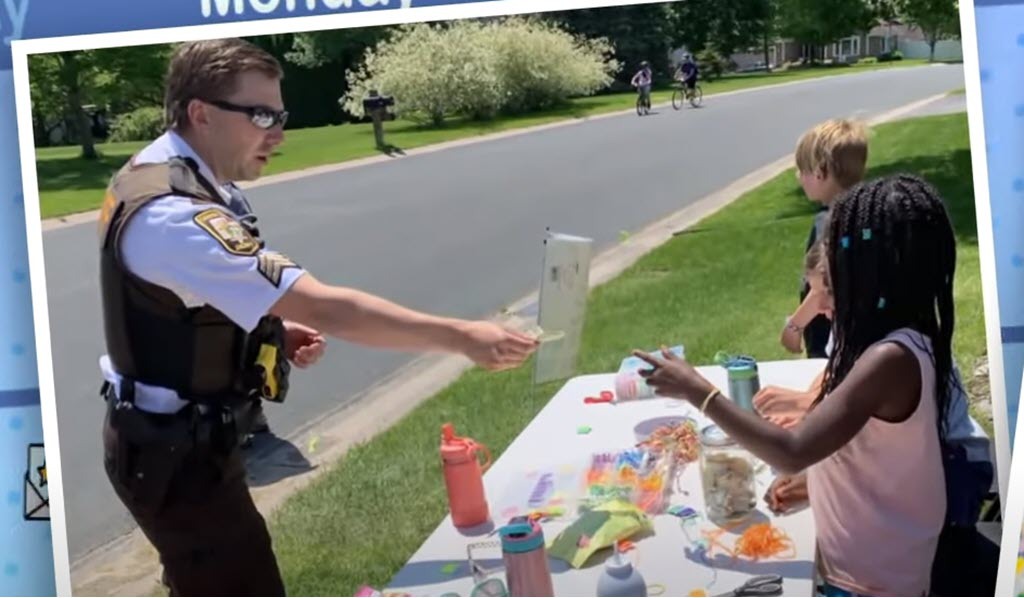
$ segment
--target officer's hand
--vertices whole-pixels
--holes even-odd
[[[479,321],[466,324],[464,328],[465,338],[465,345],[462,352],[479,366],[494,371],[516,368],[531,355],[539,345],[537,339],[487,321]]]
[[[293,321],[285,321],[285,349],[287,358],[297,368],[305,368],[317,362],[324,352],[326,345],[326,339],[316,330]]]

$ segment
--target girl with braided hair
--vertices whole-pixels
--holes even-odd
[[[823,241],[824,278],[833,300],[833,343],[819,393],[806,416],[794,428],[783,428],[733,404],[686,362],[665,350],[661,356],[635,352],[653,366],[642,373],[659,395],[689,400],[729,435],[784,476],[807,472],[809,498],[815,521],[825,595],[885,595],[920,596],[929,593],[932,565],[947,509],[942,447],[946,436],[945,414],[953,385],[952,337],[954,326],[953,284],[956,262],[955,238],[947,212],[936,190],[918,176],[898,175],[856,185],[834,202]]]

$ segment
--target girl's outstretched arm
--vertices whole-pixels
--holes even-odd
[[[812,409],[798,426],[788,430],[766,421],[756,414],[741,408],[720,394],[711,396],[715,388],[685,361],[664,351],[661,358],[641,352],[634,353],[655,367],[645,372],[648,382],[659,395],[688,400],[698,408],[705,407],[705,414],[721,427],[725,432],[755,455],[783,474],[795,474],[825,458],[849,442],[873,416],[892,422],[904,421],[917,407],[920,395],[920,368],[912,351],[893,341],[872,347],[863,353],[844,380],[827,398]]]

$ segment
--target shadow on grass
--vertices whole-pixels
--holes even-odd
[[[958,149],[942,154],[921,155],[872,166],[865,179],[870,180],[902,173],[916,175],[924,179],[936,188],[946,204],[958,243],[977,245],[977,227],[970,150]],[[806,199],[797,185],[787,194],[785,206],[759,222],[739,224],[727,221],[721,224],[701,225],[674,232],[674,236],[687,236],[726,231],[744,231],[757,230],[785,221],[811,217],[817,210],[817,206]]]
[[[710,233],[731,232],[758,231],[779,223],[796,220],[803,220],[814,214],[815,210],[805,213],[798,213],[794,211],[789,211],[785,213],[781,213],[777,216],[758,223],[746,225],[735,225],[697,226],[678,230],[673,232],[673,237],[686,236],[693,236]]]
[[[88,160],[80,157],[43,159],[36,162],[37,175],[40,192],[76,190],[87,190],[106,187],[112,175],[131,157],[132,153],[115,151],[101,154],[97,160]]]
[[[784,192],[779,207],[765,214],[764,218],[752,221],[748,219],[737,223],[731,219],[723,221],[719,224],[701,224],[673,232],[673,236],[690,236],[716,232],[749,231],[760,230],[773,225],[795,220],[811,219],[820,209],[819,205],[809,200],[798,185],[794,184],[791,188]],[[787,172],[780,176],[789,177],[791,173]]]
[[[971,159],[971,151],[963,149],[958,149],[943,155],[923,155],[878,165],[872,168],[869,174],[871,179],[901,173],[908,173],[922,177],[936,188],[946,204],[954,229],[958,243],[977,244],[977,229]]]
[[[613,96],[595,96],[570,103],[566,103],[555,107],[516,115],[502,115],[488,120],[474,120],[463,117],[452,117],[438,125],[408,121],[389,129],[390,134],[417,133],[457,132],[464,129],[471,129],[477,131],[499,131],[504,130],[517,123],[549,119],[581,119],[611,107],[617,103]],[[586,101],[591,99],[604,101]],[[624,109],[630,106],[623,104]]]
[[[306,473],[314,469],[300,448],[284,438],[269,433],[255,435],[252,444],[245,453],[246,466],[249,476],[249,486],[254,487],[267,486],[284,479]]]
[[[402,148],[392,144],[386,144],[377,150],[390,157],[401,156],[405,156],[406,152]]]

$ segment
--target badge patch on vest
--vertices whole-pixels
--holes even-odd
[[[259,252],[260,246],[258,241],[245,229],[243,225],[219,209],[211,208],[194,215],[194,221],[215,239],[231,254],[242,256],[254,256]]]
[[[298,268],[299,266],[285,256],[279,253],[271,251],[263,251],[257,258],[257,268],[260,273],[272,283],[275,287],[279,287],[283,272],[286,268]]]

